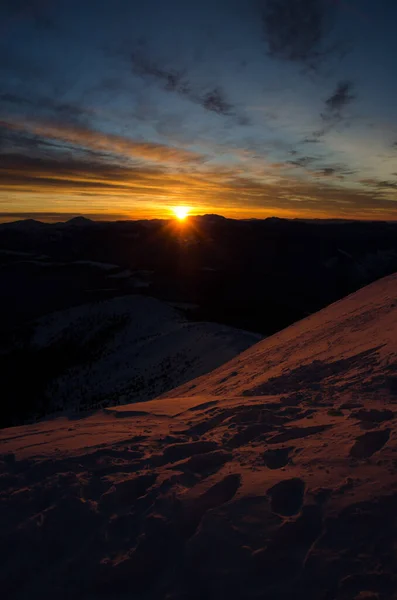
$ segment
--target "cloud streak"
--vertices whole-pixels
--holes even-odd
[[[325,101],[325,106],[324,110],[320,115],[323,126],[312,134],[311,138],[304,140],[305,143],[313,143],[323,137],[337,125],[342,122],[348,123],[346,117],[344,114],[344,109],[356,99],[356,95],[352,93],[354,88],[352,81],[339,81],[334,91]]]
[[[372,188],[376,188],[380,190],[380,191],[384,191],[397,190],[397,181],[387,180],[382,180],[371,178],[364,178],[366,179],[361,179],[361,183]]]
[[[18,144],[18,134],[25,140],[29,139],[30,134],[37,145],[47,144],[48,140],[57,142],[60,146],[65,143],[76,148],[87,149],[122,156],[126,158],[139,159],[160,163],[176,163],[181,165],[189,163],[201,163],[205,161],[206,157],[198,153],[157,143],[136,141],[129,138],[113,134],[103,133],[87,127],[48,123],[44,122],[18,121],[0,121],[0,137],[9,135]]]
[[[339,115],[344,107],[349,104],[354,100],[356,96],[352,94],[353,85],[351,81],[342,81],[337,84],[336,90],[333,93],[325,102],[327,113],[324,114],[327,119],[327,114],[332,115]]]
[[[209,89],[201,88],[193,83],[185,70],[179,70],[162,65],[158,62],[150,58],[141,48],[138,48],[131,53],[132,72],[137,76],[153,81],[165,91],[175,93],[191,102],[200,105],[204,110],[224,116],[237,116],[236,108],[227,98],[225,91],[219,86],[209,87]]]

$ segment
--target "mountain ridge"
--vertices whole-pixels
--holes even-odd
[[[143,401],[151,399],[185,381],[211,370],[260,339],[260,335],[213,323],[188,321],[180,311],[150,296],[126,295],[111,299],[88,303],[49,314],[32,322],[16,336],[11,346],[2,351],[1,357],[4,368],[5,404],[0,420],[1,425],[17,424],[33,418],[65,411],[79,411],[131,401]],[[17,378],[20,371],[25,372],[25,379]],[[13,395],[20,400],[13,403]],[[4,416],[9,413],[10,423]],[[24,400],[30,396],[30,403]]]

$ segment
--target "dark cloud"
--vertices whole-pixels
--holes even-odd
[[[306,139],[307,144],[309,139],[311,144],[312,143],[325,135],[336,125],[343,122],[346,127],[350,125],[343,113],[345,107],[351,103],[356,97],[352,92],[354,87],[352,81],[340,81],[337,85],[333,93],[325,101],[325,109],[320,116],[324,126],[321,129],[314,131],[311,137]]]
[[[205,155],[169,145],[132,139],[128,137],[112,134],[108,134],[83,126],[72,126],[68,123],[56,124],[49,122],[41,122],[32,123],[13,121],[0,121],[1,161],[4,162],[6,155],[17,152],[22,152],[26,155],[41,158],[52,153],[56,156],[70,150],[78,159],[90,156],[119,164],[123,162],[129,164],[134,161],[164,164],[172,164],[176,167],[181,168],[185,165],[195,165],[202,164],[207,160]]]
[[[343,180],[346,175],[352,175],[356,173],[356,171],[347,169],[341,165],[333,165],[331,166],[326,166],[322,168],[315,171],[315,174],[324,177],[336,177]]]
[[[323,159],[321,157],[303,156],[287,161],[287,164],[297,167],[310,170],[313,175],[323,177],[334,177],[342,180],[347,175],[352,175],[357,172],[351,169],[347,169],[342,165],[338,164],[326,165],[319,165],[318,162]],[[296,155],[298,152],[293,150],[289,153]]]
[[[175,93],[195,103],[201,105],[205,110],[224,116],[236,116],[239,120],[239,124],[244,125],[248,124],[248,118],[243,115],[238,115],[235,108],[232,103],[228,101],[226,94],[220,86],[216,86],[208,89],[194,85],[185,70],[179,70],[163,65],[149,57],[146,50],[142,49],[142,43],[131,55],[132,70],[134,74],[142,78],[154,81],[165,91]]]
[[[275,58],[298,62],[313,68],[323,57],[329,53],[330,49],[325,47],[325,41],[332,27],[330,3],[325,0],[264,0],[262,10],[262,22],[268,46],[269,55]]]
[[[92,189],[113,190],[130,188],[132,182],[137,181],[143,185],[147,177],[161,174],[165,171],[157,166],[153,168],[140,166],[125,167],[120,165],[86,157],[79,158],[70,156],[50,157],[46,156],[34,157],[19,153],[2,155],[0,165],[0,186],[24,188],[36,185],[41,188],[56,188],[69,190]]]
[[[378,187],[383,188],[396,189],[397,191],[397,181],[381,181],[378,183]]]
[[[74,155],[79,161],[83,158],[94,159],[98,161],[107,162],[114,159],[114,155],[110,152],[101,151],[86,147],[61,139],[49,138],[22,128],[14,127],[8,121],[0,121],[0,162],[2,166],[6,163],[10,156],[25,156],[27,160],[47,160],[53,157],[60,159],[69,156]]]
[[[288,164],[299,167],[305,168],[317,160],[316,158],[308,156],[304,156],[293,160],[288,161],[287,160]]]
[[[177,93],[188,96],[191,94],[191,86],[184,71],[179,71],[174,69],[161,66],[148,57],[142,50],[138,49],[131,53],[131,60],[133,73],[139,76],[144,77],[152,78],[158,82],[164,90]]]
[[[224,115],[228,115],[232,114],[233,107],[226,99],[223,91],[219,88],[215,88],[202,96],[202,106],[207,110],[220,114]]]
[[[337,169],[336,169],[333,167],[326,167],[318,171],[316,172],[324,176],[331,176],[337,173]]]
[[[304,139],[299,143],[311,144],[316,143],[320,143],[320,140],[316,137],[308,137]]]
[[[325,101],[327,111],[332,114],[339,113],[346,105],[350,103],[354,100],[356,96],[352,94],[353,85],[351,81],[342,81],[337,84],[336,89],[332,95]]]
[[[397,191],[397,181],[394,181],[382,180],[378,182],[377,181],[376,187],[383,189],[396,189]]]
[[[396,189],[397,191],[397,181],[385,180],[380,180],[372,178],[365,178],[367,179],[362,179],[361,182],[362,183],[368,186],[376,188],[380,190],[392,190]]]
[[[2,161],[4,154],[20,151],[28,153],[41,153],[51,148],[58,148],[59,144],[42,138],[39,136],[23,131],[16,131],[10,128],[7,123],[0,121],[0,155]]]

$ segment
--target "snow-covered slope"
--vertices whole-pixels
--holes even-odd
[[[333,396],[336,391],[359,394],[363,391],[375,390],[377,396],[387,397],[392,388],[397,394],[397,342],[396,338],[397,324],[397,275],[392,275],[370,285],[259,343],[209,375],[172,391],[172,396],[198,394],[223,395],[258,395],[276,393],[286,393],[301,390],[317,391]]]
[[[397,484],[395,473],[397,461],[397,275],[376,283],[251,348],[219,369],[153,401],[111,408],[77,419],[60,418],[0,432],[3,460],[1,523],[1,588],[6,598],[161,599],[379,600],[397,598],[396,518]]]
[[[167,304],[153,298],[140,296],[124,296],[119,298],[88,304],[50,314],[36,322],[25,360],[36,359],[48,373],[48,383],[43,393],[50,400],[46,406],[47,413],[57,410],[101,407],[112,404],[150,399],[182,383],[209,371],[223,363],[259,340],[261,336],[214,323],[201,323],[189,322],[176,310]]]

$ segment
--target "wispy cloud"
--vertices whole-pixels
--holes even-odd
[[[336,174],[338,170],[333,167],[326,167],[318,171],[318,175],[319,174],[326,177],[330,177]]]
[[[306,137],[299,143],[310,144],[320,143],[320,139],[317,137]]]
[[[135,75],[153,81],[165,91],[175,93],[188,100],[201,106],[207,111],[226,116],[239,116],[236,107],[228,99],[226,93],[221,86],[200,86],[194,83],[185,70],[179,70],[156,61],[150,57],[147,51],[141,45],[134,50],[131,54],[131,58],[132,70]],[[243,115],[240,115],[240,124],[247,124],[247,118],[242,119]]]
[[[188,96],[191,94],[191,85],[186,75],[185,71],[167,67],[163,65],[161,66],[147,55],[142,48],[138,47],[131,54],[131,60],[132,70],[135,75],[155,79],[164,90]]]
[[[12,121],[2,121],[0,125],[0,137],[2,129],[5,134],[19,133],[26,137],[30,134],[36,136],[36,143],[40,144],[42,140],[55,140],[59,142],[65,142],[76,147],[85,148],[119,155],[128,158],[138,159],[161,163],[173,163],[177,165],[189,163],[200,163],[207,159],[201,154],[187,150],[157,143],[136,141],[129,138],[113,134],[103,133],[87,127],[66,125],[42,122],[24,121],[20,122]]]
[[[397,179],[396,181],[388,180],[381,180],[373,178],[365,178],[360,180],[364,185],[381,190],[385,191],[392,190],[397,190]]]
[[[219,114],[228,116],[233,114],[233,105],[226,100],[225,93],[221,88],[216,87],[199,97],[199,103],[207,110]]]
[[[318,159],[314,157],[306,156],[302,156],[304,157],[299,157],[293,160],[288,161],[288,164],[298,167],[306,168],[307,167]]]
[[[319,169],[315,170],[313,174],[318,175],[322,177],[334,177],[339,179],[343,179],[349,175],[354,175],[357,171],[344,167],[341,165],[333,165],[331,166],[325,166]]]
[[[351,81],[342,81],[338,83],[336,88],[332,95],[325,101],[327,112],[331,115],[340,114],[342,109],[348,104],[352,102],[356,97],[356,96],[352,94],[353,85]],[[327,118],[327,113],[325,113],[325,118]]]
[[[347,123],[346,117],[344,114],[344,109],[355,100],[356,95],[352,93],[354,87],[352,81],[340,81],[337,85],[334,91],[325,101],[325,107],[320,116],[323,123],[323,127],[313,133],[310,142],[317,140],[322,137],[327,133],[335,126],[343,121]]]
[[[0,168],[0,185],[18,189],[35,186],[41,189],[49,188],[54,189],[75,189],[80,190],[86,188],[97,190],[105,188],[116,190],[125,187],[127,180],[130,188],[134,178],[142,182],[146,180],[148,176],[154,177],[162,171],[157,167],[153,169],[142,166],[136,169],[119,166],[111,163],[107,164],[99,160],[90,160],[86,157],[78,159],[72,157],[62,156],[57,159],[49,157],[30,157],[16,153],[6,155],[2,157]]]

